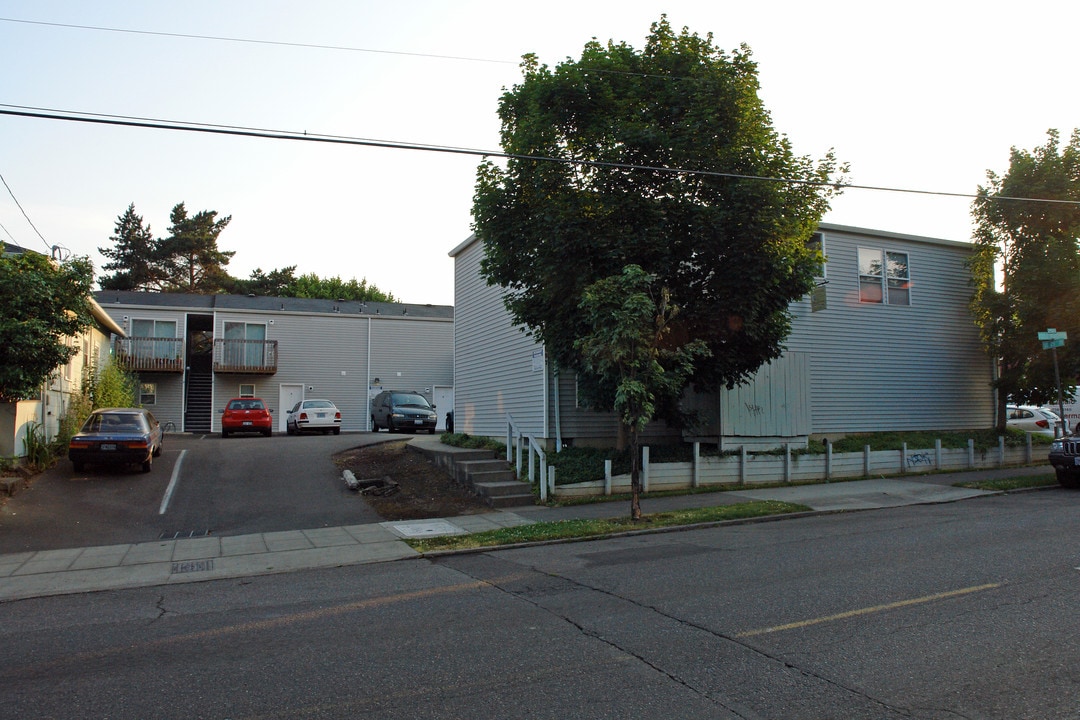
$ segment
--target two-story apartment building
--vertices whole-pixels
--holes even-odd
[[[440,406],[440,423],[452,405],[453,367],[453,307],[444,306],[244,296],[101,291],[95,294],[98,303],[127,334],[114,340],[113,355],[117,363],[139,375],[141,404],[180,432],[219,432],[220,412],[231,397],[262,396],[274,413],[276,430],[284,431],[285,413],[301,399],[324,398],[333,401],[343,413],[343,430],[370,430],[369,398],[383,388],[420,391]]]
[[[24,457],[27,434],[36,428],[42,439],[49,441],[56,437],[61,419],[67,411],[71,397],[81,391],[85,375],[102,366],[109,356],[111,338],[125,333],[92,298],[89,303],[93,324],[78,336],[64,338],[64,343],[78,351],[67,364],[55,369],[46,380],[35,397],[14,402],[0,403],[0,457]],[[24,252],[35,252],[4,242],[3,254],[20,254]]]
[[[647,442],[686,437],[724,445],[766,446],[867,431],[956,430],[990,427],[994,420],[993,364],[983,351],[968,306],[972,289],[966,263],[972,252],[972,244],[822,223],[815,237],[827,258],[815,292],[792,305],[793,328],[782,357],[760,369],[754,380],[732,390],[709,395],[688,393],[683,406],[697,411],[704,422],[683,434],[654,422],[645,432]],[[479,273],[484,247],[473,235],[449,253],[455,260],[455,430],[469,434],[504,437],[508,412],[521,430],[556,446],[562,444],[605,444],[617,436],[617,422],[613,415],[579,407],[573,373],[559,373],[545,357],[545,349],[513,323],[503,304],[501,288],[488,285]]]

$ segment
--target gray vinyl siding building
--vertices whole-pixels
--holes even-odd
[[[434,386],[453,386],[453,307],[441,306],[220,295],[209,296],[103,291],[96,294],[99,304],[133,337],[114,346],[115,356],[137,373],[144,391],[153,390],[142,402],[163,422],[172,422],[178,432],[219,432],[221,410],[230,398],[245,395],[262,397],[273,411],[276,431],[285,431],[285,413],[301,398],[326,398],[341,410],[343,431],[370,431],[369,398],[382,389],[418,390],[431,399]]]
[[[817,304],[811,297],[792,305],[793,331],[787,343],[788,351],[808,355],[813,434],[824,435],[861,431],[900,430],[961,430],[990,427],[995,419],[994,366],[982,347],[969,307],[973,289],[967,263],[973,251],[972,244],[823,224],[821,229],[827,261]],[[860,301],[859,249],[870,254],[881,252],[907,256],[907,303]]]
[[[503,436],[506,430],[506,414],[510,414],[523,433],[547,438],[549,424],[546,417],[546,366],[543,347],[513,323],[503,304],[501,288],[487,285],[479,272],[483,253],[482,245],[470,239],[449,253],[455,258],[454,389],[454,430],[472,435]]]
[[[791,306],[792,330],[781,357],[760,369],[752,380],[730,391],[711,394],[688,393],[683,407],[698,411],[703,424],[681,433],[654,422],[646,431],[646,440],[698,439],[707,442],[756,445],[805,442],[809,437],[838,437],[847,433],[894,430],[965,430],[992,426],[994,410],[993,365],[982,349],[968,306],[972,290],[967,264],[972,244],[822,223],[818,235],[827,258],[817,290]],[[499,288],[486,285],[479,272],[484,246],[472,236],[450,253],[455,259],[455,328],[456,429],[476,435],[503,436],[506,431],[502,408],[528,420],[527,430],[552,442],[595,444],[615,438],[617,423],[613,415],[578,407],[574,375],[565,373],[557,377],[549,366],[527,362],[543,350],[510,322]]]

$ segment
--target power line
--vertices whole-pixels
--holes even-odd
[[[43,26],[116,33],[214,41],[314,49],[391,55],[484,63],[517,65],[519,61],[499,60],[471,57],[400,51],[383,50],[348,46],[280,41],[220,36],[141,30],[39,21],[0,17],[0,21]]]
[[[4,178],[0,173],[0,182],[2,182],[8,193],[19,209],[30,226],[49,250],[52,254],[57,248],[49,244],[34,224]],[[7,232],[6,227],[4,232]]]
[[[323,134],[179,121],[69,111],[0,104],[0,115],[4,115],[104,125],[180,131],[275,140],[283,140],[407,150],[412,150],[529,161],[559,163],[587,167],[759,181],[785,184],[832,188],[836,190],[862,190],[954,198],[1004,200],[1080,206],[1080,201],[1008,196],[990,196],[966,193],[924,190],[789,178],[770,177],[699,169],[643,165],[591,160],[579,160],[538,155],[517,154],[500,151]]]

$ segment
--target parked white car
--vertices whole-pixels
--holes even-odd
[[[1060,421],[1059,417],[1051,411],[1036,406],[1021,406],[1009,405],[1006,410],[1008,427],[1051,437],[1055,437],[1055,428]]]
[[[340,411],[331,401],[322,399],[309,399],[298,402],[288,413],[286,419],[286,431],[288,435],[298,434],[308,430],[326,433],[340,434],[342,418]]]

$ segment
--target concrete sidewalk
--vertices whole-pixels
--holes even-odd
[[[298,570],[391,561],[420,556],[404,539],[470,533],[545,521],[618,517],[628,513],[625,501],[553,508],[531,507],[466,516],[222,537],[211,536],[108,546],[39,551],[0,555],[0,601],[45,596],[270,574]],[[806,505],[816,511],[830,512],[949,502],[999,493],[953,487],[957,483],[989,478],[1052,475],[1052,469],[1047,465],[997,470],[841,482],[642,499],[643,513],[740,503],[752,500],[778,500]]]

